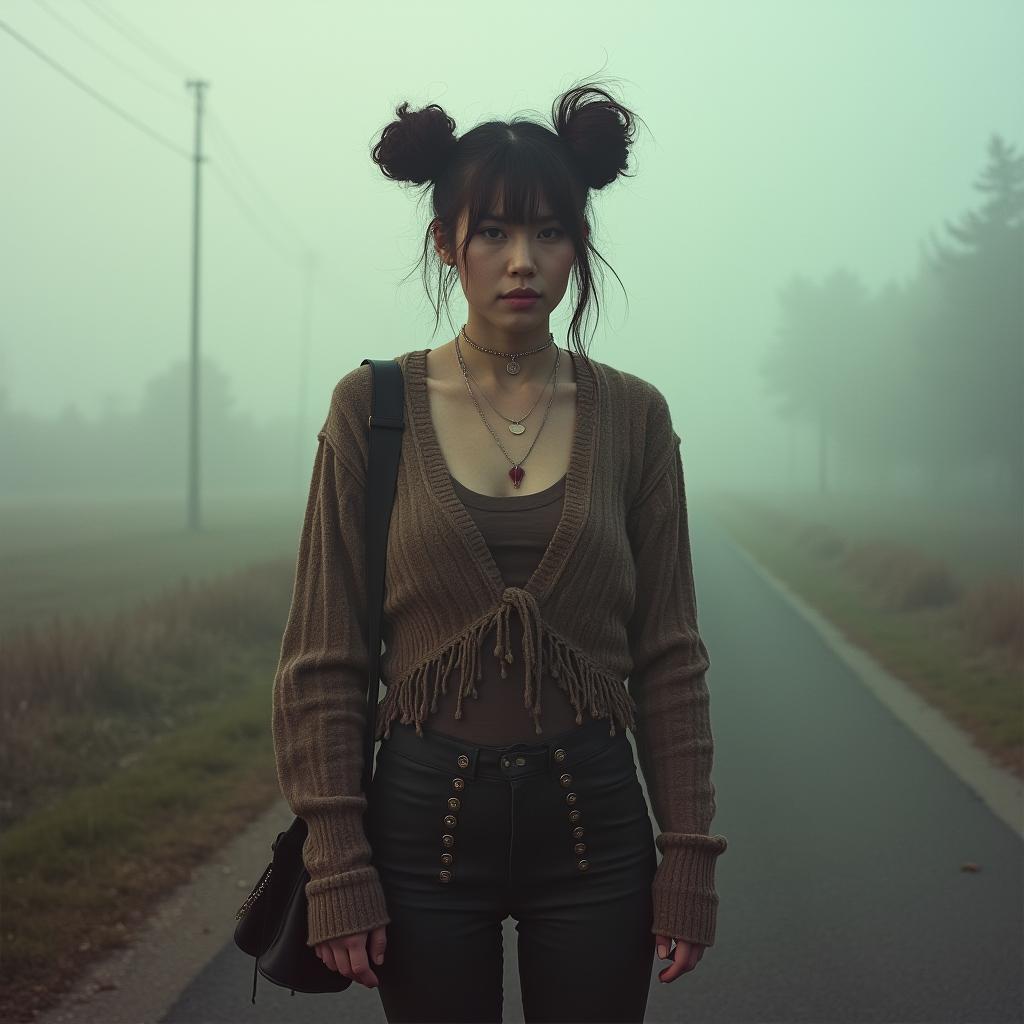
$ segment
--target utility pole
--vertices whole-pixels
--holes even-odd
[[[202,139],[201,132],[203,108],[203,91],[209,84],[201,80],[187,80],[187,87],[195,90],[194,179],[192,253],[190,402],[189,415],[189,441],[187,529],[197,533],[200,528],[199,501],[199,414],[200,398],[199,375],[199,282],[201,165],[204,159],[201,151]]]

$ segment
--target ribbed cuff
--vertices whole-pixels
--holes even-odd
[[[342,875],[309,882],[306,887],[308,915],[308,946],[373,929],[390,922],[384,894],[376,867],[371,866]]]
[[[709,946],[714,944],[719,900],[715,887],[715,865],[717,858],[727,847],[726,837],[662,832],[656,839],[656,845],[664,855],[657,869],[652,887],[654,912],[652,931],[657,934]]]

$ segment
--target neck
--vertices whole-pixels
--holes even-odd
[[[547,319],[540,323],[515,329],[507,329],[475,317],[471,307],[462,338],[463,347],[468,347],[466,340],[467,335],[477,345],[511,354],[518,353],[543,346],[549,339],[550,327]]]
[[[469,323],[452,342],[453,358],[457,364],[459,351],[469,372],[476,381],[492,390],[518,391],[525,387],[542,386],[547,383],[558,356],[556,343],[551,339],[546,324],[541,334],[535,331],[503,338],[481,337]],[[508,374],[505,367],[514,354],[530,352],[519,359],[520,373]],[[559,377],[565,377],[565,358],[559,360]],[[467,341],[467,335],[475,344],[494,351],[482,352]],[[539,348],[535,353],[530,350]]]

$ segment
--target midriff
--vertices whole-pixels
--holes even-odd
[[[448,692],[438,694],[438,709],[425,728],[481,745],[505,745],[538,741],[532,713],[524,704],[525,677],[522,653],[522,623],[517,615],[509,616],[509,650],[513,651],[514,663],[505,665],[506,677],[501,678],[501,664],[492,654],[497,640],[494,627],[481,641],[481,678],[476,684],[478,697],[467,695],[462,698],[462,718],[455,718],[459,698],[457,672],[447,679]],[[541,492],[519,496],[493,496],[471,491],[451,476],[453,487],[487,544],[507,587],[522,587],[527,583],[544,554],[562,515],[566,476]],[[539,682],[542,699],[542,736],[551,736],[576,728],[576,710],[555,679],[545,670]]]

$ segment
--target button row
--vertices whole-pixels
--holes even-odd
[[[565,796],[566,804],[574,808],[568,813],[568,818],[571,825],[575,826],[572,830],[573,839],[579,840],[584,836],[584,828],[577,824],[582,818],[582,812],[574,807],[578,800],[578,794],[570,790]],[[581,856],[586,852],[586,844],[582,842],[576,842],[573,847],[574,853],[578,857],[577,864],[578,868],[582,873],[590,869],[590,861]],[[560,785],[568,790],[573,784],[573,777],[568,771],[559,776]],[[554,760],[560,764],[565,762],[568,753],[563,749],[559,748],[553,754]]]
[[[446,851],[441,854],[441,863],[447,867],[439,872],[439,882],[447,884],[452,880],[453,872],[446,869],[454,862],[454,855],[450,852],[455,844],[455,837],[452,830],[443,833],[441,839]],[[566,794],[566,804],[574,808],[568,812],[568,820],[574,827],[571,834],[576,841],[582,839],[585,830],[578,823],[582,818],[582,812],[574,807],[578,800],[578,795],[571,791]],[[590,861],[582,856],[587,848],[585,843],[577,841],[573,847],[574,854],[578,857],[577,866],[582,873],[590,869]],[[453,830],[457,827],[458,819],[454,813],[449,813],[443,817],[443,822],[447,829]],[[568,772],[564,772],[559,779],[561,787],[568,789],[573,784],[573,776]],[[461,800],[456,796],[450,796],[447,802],[450,811],[458,811],[461,807]],[[452,778],[452,787],[457,792],[462,792],[465,787],[465,780],[459,776]],[[461,754],[455,759],[459,768],[464,769],[470,766],[470,758],[465,754]],[[553,752],[553,759],[560,764],[565,762],[568,753],[560,748]],[[515,764],[520,766],[525,764],[525,758],[515,757]],[[513,759],[506,757],[503,762],[506,767],[511,767]]]
[[[444,850],[440,857],[441,864],[446,866],[438,873],[439,882],[446,884],[452,880],[454,874],[448,868],[453,864],[454,856],[451,850],[455,844],[455,836],[453,832],[459,822],[455,813],[449,813],[444,816],[443,821],[445,828],[453,831],[446,831],[442,833],[441,840]],[[461,809],[461,799],[457,796],[451,796],[446,800],[450,812],[455,812]],[[456,761],[458,768],[463,769],[468,768],[471,762],[469,756],[463,753],[457,756]],[[452,779],[452,787],[457,793],[461,793],[465,787],[465,780],[461,777],[457,776]]]

